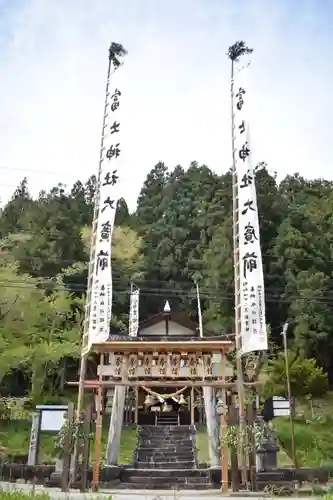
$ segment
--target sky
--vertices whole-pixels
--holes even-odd
[[[278,178],[297,172],[308,178],[321,177],[333,179],[332,115],[333,111],[333,30],[333,0],[24,0],[0,0],[0,196],[2,203],[6,202],[22,178],[26,175],[33,195],[60,182],[70,187],[77,179],[84,181],[91,175],[97,173],[109,46],[111,41],[121,42],[128,52],[123,69],[124,88],[122,121],[126,124],[126,167],[123,173],[120,195],[125,197],[131,209],[135,208],[137,196],[148,173],[159,160],[172,168],[179,164],[186,168],[194,159],[218,173],[224,173],[231,165],[230,117],[230,63],[226,56],[228,46],[240,39],[254,49],[251,66],[251,145],[254,162],[265,161],[270,171],[278,173]]]

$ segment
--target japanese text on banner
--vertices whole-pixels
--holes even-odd
[[[251,150],[249,138],[249,130],[248,115],[246,103],[247,98],[249,63],[235,70],[234,85],[234,110],[235,126],[234,130],[235,144],[238,202],[239,242],[240,301],[241,315],[241,324],[242,354],[256,351],[267,350],[267,338],[265,314],[264,287],[264,282],[260,241],[258,212],[254,173],[251,160]]]
[[[130,301],[130,307],[129,328],[129,336],[134,337],[136,337],[138,332],[139,322],[139,289],[137,289],[132,291]]]
[[[88,340],[88,349],[92,344],[108,341],[112,307],[111,243],[116,210],[119,197],[119,178],[122,168],[122,156],[121,125],[120,117],[122,105],[121,78],[122,66],[112,73],[109,79],[107,87],[107,97],[105,109],[105,118],[102,142],[102,147],[100,177],[98,185],[98,211],[97,232],[95,252],[94,273],[92,283],[92,292]]]

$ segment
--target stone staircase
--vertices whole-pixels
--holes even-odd
[[[174,426],[178,426],[179,423],[178,418],[178,414],[173,413],[169,412],[165,413],[162,412],[157,414],[156,418],[156,422],[157,426],[163,425]]]
[[[122,487],[132,489],[208,489],[212,487],[208,470],[196,468],[195,435],[195,430],[188,426],[170,425],[164,421],[160,425],[139,427],[139,439],[134,461],[133,468],[124,470]]]

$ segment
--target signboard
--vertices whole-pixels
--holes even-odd
[[[48,431],[59,432],[63,426],[65,421],[65,417],[66,411],[59,411],[47,410],[42,412],[41,425],[41,430],[44,431]]]
[[[38,462],[38,456],[40,436],[40,431],[59,432],[65,422],[66,415],[68,411],[68,405],[37,405],[35,411],[32,416],[31,430],[28,454],[28,465],[36,465]]]
[[[65,422],[66,414],[68,410],[68,405],[36,405],[36,410],[40,412],[41,416],[40,430],[43,431],[56,432],[60,431]]]
[[[289,416],[290,416],[290,401],[282,397],[275,396],[274,395],[272,399],[273,407],[273,413],[274,417]]]

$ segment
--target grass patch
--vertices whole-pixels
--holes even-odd
[[[24,456],[28,454],[29,443],[30,439],[30,422],[10,421],[0,421],[0,450],[4,453],[13,456]],[[54,433],[42,432],[40,436],[39,461],[41,463],[55,463],[54,442]]]
[[[0,453],[12,456],[24,456],[28,454],[30,435],[30,422],[8,421],[0,421]],[[133,453],[137,443],[137,432],[135,427],[123,427],[121,436],[119,464],[128,464],[132,463]],[[55,451],[55,433],[50,433],[42,431],[40,435],[39,459],[38,462],[51,464],[56,462],[57,457]],[[102,434],[102,461],[106,454],[106,449],[108,433],[108,425],[105,423]],[[92,462],[94,458],[94,440],[92,440],[91,448],[90,461]]]
[[[118,463],[124,465],[131,464],[133,459],[133,454],[137,444],[138,436],[136,428],[134,427],[128,427],[123,427],[121,435],[120,448],[120,453]],[[103,428],[102,439],[102,461],[104,461],[106,454],[108,432],[108,428]],[[94,442],[92,442],[91,457],[92,462],[94,458]]]
[[[333,441],[332,437],[333,431],[333,421],[328,418],[320,418],[310,421],[303,418],[294,420],[296,457],[299,467],[317,467],[333,462]],[[274,426],[276,430],[279,441],[289,456],[292,455],[290,424],[289,418],[279,418],[274,420]]]
[[[208,439],[207,430],[205,426],[200,426],[202,427],[199,427],[196,433],[196,440],[197,454],[198,462],[201,463],[205,463],[210,464],[209,450],[208,443]]]
[[[208,438],[207,429],[204,425],[197,430],[196,438],[196,442],[198,457],[198,461],[206,463],[210,466],[210,460],[208,442]],[[280,467],[288,467],[292,466],[292,461],[288,455],[282,447],[281,448],[278,453],[278,463]],[[229,463],[230,465],[230,458]]]
[[[4,491],[0,491],[0,500],[33,500],[31,499],[38,500],[51,500],[51,497],[46,493],[39,493],[35,492],[34,494],[30,493],[26,493],[16,490],[18,491],[12,491],[8,492]]]

